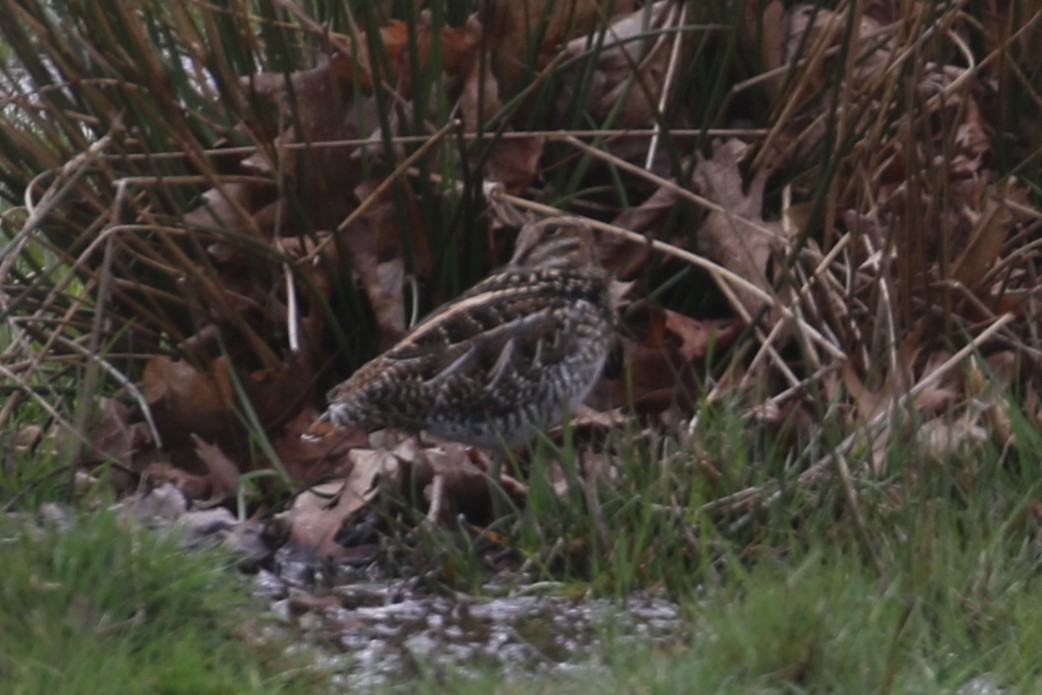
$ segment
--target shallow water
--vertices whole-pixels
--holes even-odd
[[[280,624],[272,637],[306,652],[313,667],[332,678],[332,689],[370,690],[404,684],[418,676],[501,674],[509,681],[603,670],[608,652],[633,644],[645,649],[689,643],[690,629],[675,603],[647,593],[632,594],[622,601],[593,598],[574,585],[548,582],[482,586],[481,596],[427,590],[421,579],[392,572],[379,559],[383,554],[378,544],[356,546],[354,560],[335,564],[322,561],[288,543],[273,550],[260,522],[238,520],[227,509],[188,510],[181,494],[170,486],[163,486],[119,506],[122,513],[155,526],[176,526],[187,547],[223,546],[240,557],[242,566],[252,573],[252,592],[266,601]]]
[[[598,670],[604,662],[609,637],[613,649],[636,643],[645,648],[685,642],[688,629],[675,603],[643,594],[632,595],[623,603],[567,595],[566,586],[546,583],[519,588],[511,594],[488,598],[458,594],[453,596],[425,594],[410,580],[358,580],[318,589],[297,586],[269,570],[263,570],[255,577],[255,592],[267,598],[284,625],[308,635],[324,655],[315,666],[334,675],[334,681],[365,689],[393,686],[419,674],[429,675],[499,673],[509,681],[530,678],[533,674],[550,675]],[[502,594],[502,587],[488,586],[489,595]]]

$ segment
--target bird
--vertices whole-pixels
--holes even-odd
[[[558,424],[584,400],[598,378],[613,347],[618,308],[610,273],[598,262],[594,231],[582,219],[573,217],[551,217],[525,223],[517,238],[514,251],[507,265],[424,318],[396,344],[361,367],[327,394],[328,406],[313,427],[324,421],[338,428],[395,429],[417,434],[424,432],[459,443],[500,452],[519,448]]]

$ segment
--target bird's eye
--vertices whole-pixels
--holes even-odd
[[[551,224],[544,227],[543,231],[544,237],[549,237],[553,236],[560,230],[560,226],[555,224]]]

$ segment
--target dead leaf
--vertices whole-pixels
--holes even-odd
[[[772,278],[768,276],[768,267],[775,254],[780,258],[788,249],[791,239],[779,222],[764,222],[762,215],[763,192],[770,169],[765,167],[756,172],[746,191],[739,165],[739,156],[746,146],[739,141],[733,139],[716,147],[712,158],[699,161],[692,180],[702,195],[721,207],[710,212],[698,235],[700,248],[706,255],[772,296],[776,296]],[[766,308],[764,331],[769,331],[782,315],[775,303],[768,304],[753,292],[740,286],[728,286],[737,303],[736,310],[754,319]]]
[[[185,360],[174,360],[165,356],[156,356],[146,365],[142,388],[163,441],[167,462],[194,474],[205,468],[205,475],[216,475],[219,491],[224,491],[232,484],[228,475],[213,467],[221,464],[216,452],[200,447],[200,441],[217,447],[222,457],[226,457],[237,471],[245,470],[251,458],[246,427],[236,413],[238,396],[225,358],[221,357],[211,361],[207,370],[201,370]],[[277,370],[258,370],[236,376],[243,393],[262,427],[275,433],[298,412],[312,386],[291,363],[286,368]]]
[[[864,421],[870,420],[892,397],[889,393],[874,392],[866,387],[850,360],[843,363],[841,371],[843,383],[849,396],[854,400],[858,416]]]
[[[347,251],[350,264],[365,290],[380,329],[384,347],[391,345],[403,335],[405,330],[404,282],[405,262],[402,253],[401,234],[409,234],[415,270],[422,275],[433,266],[432,256],[424,226],[415,207],[410,205],[407,213],[414,223],[408,230],[399,230],[395,199],[389,190],[341,233],[342,244]],[[367,199],[376,187],[376,182],[366,182],[357,187],[355,193],[360,201]],[[402,186],[398,190],[406,200],[412,201],[412,194]]]
[[[979,447],[989,440],[988,432],[984,428],[962,420],[952,421],[945,417],[931,419],[916,429],[916,438],[924,454],[940,462],[948,462]]]
[[[712,349],[721,350],[721,344],[729,343],[737,334],[740,325],[736,322],[706,321],[693,319],[677,312],[665,309],[665,327],[678,343],[677,348],[680,355],[688,364],[697,364],[704,360]]]
[[[586,109],[595,120],[600,121],[612,114],[614,128],[633,128],[649,126],[659,102],[674,42],[690,35],[660,31],[668,24],[679,19],[681,5],[670,0],[659,0],[647,8],[642,8],[616,19],[607,31],[608,41],[603,49],[592,53],[597,62],[592,84],[588,87]],[[575,65],[563,77],[565,87],[558,110],[562,115],[574,107],[571,102],[580,79],[588,79],[588,66],[578,58],[591,52],[591,47],[597,45],[592,36],[581,36],[570,41],[565,47],[565,53]]]
[[[217,358],[211,361],[206,372],[201,371],[185,360],[176,360],[160,355],[152,358],[145,367],[141,389],[152,410],[157,426],[164,441],[168,446],[175,441],[185,441],[194,433],[212,441],[233,429],[238,430],[239,424],[233,419],[234,388],[229,377],[225,358]]]
[[[88,458],[103,461],[113,461],[129,471],[138,470],[134,462],[134,456],[153,443],[151,434],[144,422],[131,422],[131,412],[129,407],[114,398],[103,398],[100,404],[100,421],[93,427],[94,437]]]
[[[979,293],[982,289],[980,285],[988,270],[998,262],[1012,222],[1012,216],[1008,208],[993,195],[987,195],[983,203],[983,211],[969,210],[976,222],[963,252],[955,261],[952,272],[956,279],[972,292]]]
[[[270,146],[326,142],[359,138],[378,122],[375,105],[370,98],[355,104],[357,91],[334,64],[327,64],[291,73],[260,73],[241,80],[244,101],[272,103],[279,117],[270,120],[239,124],[239,129],[260,145],[256,153],[243,159],[232,173],[272,178],[272,183],[258,182],[223,184],[205,193],[206,204],[187,214],[184,221],[192,227],[228,229],[242,233],[248,238],[297,235],[301,230],[298,211],[305,211],[311,229],[331,229],[350,212],[351,200],[342,193],[356,186],[362,177],[362,163],[349,157],[342,147],[323,145],[297,150],[291,155]],[[226,243],[230,236],[224,235],[214,240]],[[260,116],[266,111],[256,108],[251,112]],[[293,204],[284,194],[292,190]],[[296,123],[294,128],[283,128],[284,123]]]
[[[517,195],[525,193],[536,176],[539,162],[546,140],[544,136],[530,136],[521,138],[512,137],[502,138],[495,143],[485,165],[486,180],[502,183],[504,191],[510,194]]]
[[[649,321],[638,329],[644,340],[639,344],[628,338],[622,338],[625,365],[623,378],[599,380],[584,404],[596,410],[605,411],[632,404],[636,411],[645,415],[657,415],[677,407],[688,409],[696,402],[696,375],[702,372],[711,346],[717,353],[723,353],[741,333],[742,324],[735,320],[697,320],[669,311],[658,309],[649,312]]]
[[[355,42],[350,35],[330,33],[330,40],[340,49],[331,62],[336,75],[348,83],[357,84],[366,89],[374,89],[374,74],[378,75],[382,81],[395,87],[402,99],[412,98],[412,85],[415,81],[412,71],[413,58],[408,51],[413,44],[417,47],[416,65],[423,72],[427,66],[435,32],[430,9],[421,12],[410,37],[409,25],[403,20],[393,19],[379,29],[378,47],[375,52],[385,57],[376,70],[370,65],[371,50],[369,37],[362,32]],[[481,24],[476,15],[472,15],[462,27],[442,26],[437,41],[439,63],[442,69],[442,83],[449,89],[461,83],[475,60],[481,39]],[[385,74],[388,67],[391,74]]]
[[[626,208],[612,221],[613,225],[653,238],[659,238],[662,226],[678,202],[678,195],[672,188],[659,187],[642,203],[638,206]],[[631,277],[642,269],[651,255],[651,244],[641,246],[615,235],[606,235],[599,243],[600,260],[609,268],[613,268],[620,277]]]
[[[432,445],[420,447],[415,439],[407,439],[394,448],[393,453],[399,460],[408,465],[413,482],[421,488],[428,503],[427,517],[430,522],[451,526],[458,513],[473,518],[486,517],[491,508],[488,471],[488,461],[473,448],[454,442],[440,441]],[[477,465],[474,456],[485,463],[484,467]],[[523,505],[523,498],[514,502]]]
[[[474,61],[462,85],[459,104],[464,126],[468,132],[476,132],[480,124],[486,122],[494,116],[503,106],[499,92],[499,85],[494,76],[488,61]]]
[[[988,133],[976,99],[968,96],[962,100],[964,108],[961,121],[956,127],[956,132],[953,144],[955,148],[954,156],[948,154],[945,159],[945,165],[952,175],[960,177],[972,177],[980,175],[984,165],[984,159],[992,154],[992,138]],[[948,103],[948,109],[952,108],[952,104]]]
[[[353,468],[346,478],[312,487],[298,495],[293,506],[283,517],[289,522],[291,542],[314,553],[318,557],[336,559],[347,555],[347,549],[336,541],[336,536],[346,521],[359,512],[378,494],[382,487],[398,480],[400,473],[400,461],[387,451],[354,449],[348,454]]]
[[[224,454],[218,446],[209,443],[193,433],[191,438],[195,446],[196,454],[206,467],[210,481],[210,498],[201,503],[203,507],[216,505],[228,499],[233,499],[238,490],[240,474],[239,467]]]
[[[537,55],[535,69],[540,69],[551,59],[557,47],[569,38],[588,34],[598,22],[610,12],[616,14],[629,13],[633,8],[633,0],[529,0],[523,3],[510,0],[487,0],[480,4],[479,19],[486,33],[486,45],[494,48],[486,58],[499,85],[501,96],[510,97],[517,93],[528,55]],[[535,27],[542,29],[541,34],[534,31]],[[532,46],[533,41],[538,41],[538,45]]]
[[[156,462],[149,465],[145,470],[142,477],[148,484],[154,487],[161,487],[167,483],[179,489],[187,500],[207,500],[212,494],[212,482],[208,473],[191,473],[184,469],[165,462]]]
[[[352,465],[347,455],[351,449],[369,446],[368,434],[360,430],[345,431],[326,423],[320,431],[312,427],[319,415],[318,410],[308,403],[285,426],[280,436],[273,441],[273,448],[292,479],[300,483],[309,484],[321,478],[346,476]],[[311,433],[310,437],[304,438],[305,433]]]
[[[14,438],[15,450],[24,453],[30,453],[35,450],[43,438],[44,434],[43,428],[38,425],[23,425],[16,430]]]

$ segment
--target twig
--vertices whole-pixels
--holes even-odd
[[[846,456],[860,436],[870,433],[888,420],[894,412],[903,408],[929,388],[934,385],[1014,319],[1014,314],[1006,313],[1000,317],[980,334],[905,393],[895,399],[860,428],[846,437],[835,447],[834,451],[817,460],[797,478],[797,484],[807,484],[817,481],[831,465],[835,465],[836,456]],[[705,504],[701,507],[701,511],[708,512],[728,508],[738,508],[762,499],[763,506],[769,506],[780,498],[780,486],[775,480],[761,486],[751,487]]]
[[[633,138],[651,138],[660,133],[658,129],[637,128],[633,129],[620,128],[600,130],[534,130],[498,132],[492,131],[459,133],[458,137],[465,141],[525,139],[539,137],[554,141],[561,141],[568,137],[610,139],[622,137]],[[726,128],[692,129],[678,128],[668,130],[672,138],[732,137],[749,138],[761,137],[767,133],[767,128]],[[286,142],[273,145],[274,151],[281,153],[309,149],[332,148],[354,148],[374,145],[372,137],[313,141],[305,143]],[[188,155],[183,151],[138,154],[102,155],[102,159],[123,162],[184,160]],[[233,147],[201,150],[202,154],[217,157],[237,155],[249,156],[257,153],[259,147],[255,145],[242,145]],[[213,180],[208,177],[197,175],[183,175],[175,177],[142,176],[132,177],[140,182],[158,181],[169,182],[171,178],[186,183]],[[430,134],[396,135],[387,139],[393,144],[404,145],[428,142]],[[275,185],[274,181],[269,178],[242,175],[222,176],[221,180],[240,180]]]
[[[57,335],[57,342],[74,351],[78,352],[90,360],[94,362],[122,386],[125,388],[138,405],[149,429],[157,448],[162,448],[162,440],[146,398],[143,393],[133,381],[106,360],[96,354],[92,354],[87,348],[63,336]]]
[[[644,236],[617,226],[591,219],[584,219],[586,223],[592,227],[624,238],[637,244],[648,245],[660,252],[704,269],[711,273],[719,281],[724,280],[747,291],[778,309],[786,319],[792,321],[831,356],[837,359],[846,359],[845,353],[826,338],[815,328],[797,317],[789,308],[758,286],[730,270],[708,259],[676,246],[657,240],[649,240]],[[507,194],[498,187],[493,187],[488,194],[491,198],[545,215],[560,215],[561,211],[556,208]]]
[[[658,112],[661,114],[665,112],[676,77],[676,68],[679,58],[684,36],[680,31],[674,35],[669,59],[660,94],[658,106]],[[645,169],[651,169],[657,151],[661,133],[661,124],[656,122],[645,162]],[[681,3],[679,17],[676,22],[678,28],[683,27],[686,20],[688,3]],[[665,24],[668,25],[673,22],[676,10],[674,5]]]
[[[425,155],[432,147],[443,139],[448,133],[457,128],[462,123],[458,120],[452,119],[438,131],[429,137],[411,154],[407,157],[386,177],[373,190],[337,227],[336,231],[341,232],[348,227],[381,198],[382,194],[388,190],[402,175],[406,174],[411,166]],[[301,257],[300,261],[315,261],[319,255],[337,236],[331,235],[315,246],[311,252]]]
[[[6,273],[5,259],[10,255],[16,256],[33,230],[40,224],[86,172],[89,167],[112,142],[112,135],[106,134],[86,150],[76,156],[62,167],[57,179],[35,205],[32,199],[32,192],[37,181],[47,176],[51,176],[54,172],[48,171],[39,174],[25,189],[25,206],[30,215],[22,227],[0,251],[0,268]],[[4,274],[0,274],[1,281]]]

